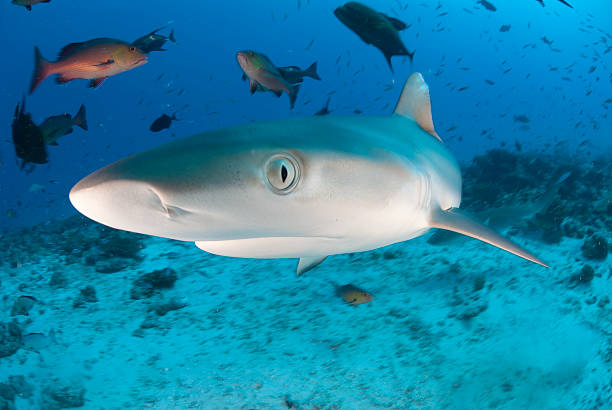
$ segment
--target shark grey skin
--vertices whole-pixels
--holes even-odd
[[[480,239],[544,266],[536,257],[458,210],[461,198],[461,177],[457,163],[436,134],[432,123],[428,88],[420,74],[415,72],[407,81],[392,116],[315,117],[245,124],[196,135],[166,144],[113,163],[87,176],[72,188],[69,196],[74,207],[85,216],[113,228],[186,241],[193,241],[203,250],[220,255],[251,258],[299,258],[298,275],[319,264],[328,255],[370,250],[419,236],[432,227],[447,229]]]

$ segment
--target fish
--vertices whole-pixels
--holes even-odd
[[[565,0],[558,0],[558,1],[567,6],[571,8],[573,8],[574,7]],[[545,5],[543,0],[535,0],[537,1],[544,7]]]
[[[29,11],[31,11],[33,5],[43,3],[48,3],[52,0],[12,0],[12,4],[23,6]]]
[[[546,36],[542,36],[544,37],[541,37],[541,40],[546,44],[550,46],[552,46],[552,45],[554,41],[555,40],[549,40]]]
[[[335,294],[343,299],[346,303],[350,305],[355,306],[362,304],[367,303],[373,300],[373,296],[369,293],[351,284],[341,286],[335,285]]]
[[[174,32],[172,29],[168,37],[157,33],[157,32],[166,28],[166,26],[157,29],[133,41],[130,45],[134,46],[143,52],[143,53],[148,54],[153,51],[168,51],[162,48],[167,41],[169,40],[176,43],[176,39],[174,37]]]
[[[57,140],[63,136],[73,132],[73,126],[78,126],[84,130],[88,131],[88,127],[86,119],[86,110],[84,105],[81,105],[77,113],[74,118],[68,113],[49,117],[42,122],[39,126],[39,128],[42,133],[45,144],[50,145],[58,145]]]
[[[11,316],[22,315],[28,316],[29,314],[28,312],[31,310],[37,301],[37,299],[32,296],[24,295],[18,297],[15,301],[11,309]]]
[[[150,127],[150,131],[154,132],[158,132],[163,130],[169,128],[172,122],[177,120],[175,112],[171,117],[165,114],[163,114],[159,117],[152,123]]]
[[[528,117],[524,115],[514,115],[514,121],[516,122],[525,123],[529,123],[530,121]]]
[[[330,114],[331,112],[329,109],[330,97],[328,97],[328,98],[324,106],[312,115],[316,116],[324,116]]]
[[[45,188],[43,185],[37,184],[33,184],[29,187],[28,192],[36,193],[34,192],[45,192]]]
[[[53,62],[45,60],[37,46],[34,50],[35,58],[35,67],[29,91],[30,95],[48,76],[57,74],[57,83],[62,84],[78,78],[91,80],[89,88],[97,88],[107,77],[127,71],[147,63],[147,56],[136,47],[123,41],[109,38],[98,38],[91,40],[69,44],[60,51],[57,61]]]
[[[370,44],[379,49],[383,54],[392,73],[393,69],[390,57],[398,55],[408,56],[412,63],[415,53],[408,50],[399,36],[399,32],[407,28],[407,25],[399,19],[386,15],[358,2],[353,1],[335,9],[334,14],[341,22],[361,38],[366,44]]]
[[[318,80],[322,80],[316,72],[317,66],[317,62],[315,62],[305,70],[302,70],[296,66],[278,67],[278,70],[283,78],[294,87],[293,104],[297,96],[299,89],[299,84],[303,82],[303,77],[309,77]],[[255,92],[263,92],[270,91],[260,84],[257,84]],[[241,79],[245,81],[248,77],[244,72]]]
[[[57,344],[54,328],[46,335],[43,333],[31,333],[21,336],[21,347],[27,350],[33,351],[38,353],[53,344]]]
[[[502,32],[508,32],[510,30],[511,26],[512,25],[503,25],[501,26],[499,31]]]
[[[32,121],[31,114],[25,112],[25,96],[21,104],[18,103],[15,109],[12,125],[12,138],[17,157],[22,160],[21,169],[24,169],[25,165],[29,163],[36,164],[44,164],[48,162],[48,157],[43,135],[38,126]]]
[[[250,79],[249,86],[252,95],[258,90],[258,85],[261,85],[263,90],[269,90],[279,97],[280,97],[283,91],[289,96],[290,103],[290,107],[293,108],[297,97],[297,93],[299,89],[299,85],[293,85],[284,78],[277,67],[271,62],[269,58],[262,54],[251,50],[237,52],[237,60],[245,75]]]
[[[309,67],[304,70],[297,66],[278,67],[278,69],[284,79],[292,85],[303,82],[304,77],[309,77],[320,81],[321,79],[317,72],[317,62],[313,62]]]
[[[74,209],[88,218],[112,228],[183,241],[193,241],[197,247],[212,254],[246,258],[298,258],[297,273],[302,274],[318,265],[331,255],[366,251],[421,236],[431,228],[446,229],[476,238],[538,264],[548,266],[535,256],[459,209],[462,183],[459,165],[436,132],[432,120],[429,88],[420,73],[414,73],[406,81],[392,116],[334,116],[294,118],[263,122],[252,122],[198,134],[171,142],[114,162],[81,179],[70,189],[69,198]]]
[[[490,11],[494,12],[497,10],[495,6],[493,4],[486,0],[479,0],[477,3],[481,4],[484,8]]]
[[[294,65],[285,67],[277,67],[281,75],[289,84],[294,85],[304,82],[304,77],[309,77],[320,81],[321,79],[317,73],[317,63],[315,60],[307,69],[303,70],[299,67]],[[268,91],[265,87],[258,83],[257,86],[256,91]],[[248,77],[245,73],[242,73],[242,81],[246,81]]]

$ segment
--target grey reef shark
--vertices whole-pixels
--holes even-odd
[[[434,129],[428,87],[420,73],[414,73],[407,79],[393,114],[389,116],[321,116],[250,123],[202,133],[166,144],[115,162],[82,179],[70,191],[70,201],[78,211],[97,222],[118,229],[184,241],[193,241],[201,249],[217,255],[248,258],[299,258],[297,273],[301,274],[318,265],[329,255],[366,251],[411,239],[424,234],[431,228],[441,228],[473,237],[541,265],[547,266],[526,250],[460,210],[462,181],[458,164]]]

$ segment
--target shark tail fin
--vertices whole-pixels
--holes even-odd
[[[399,99],[395,108],[394,113],[398,115],[413,119],[421,128],[442,142],[442,140],[436,132],[434,127],[431,110],[431,106],[429,88],[420,73],[415,72],[406,80]]]
[[[548,265],[530,253],[485,225],[482,224],[463,212],[456,208],[451,208],[447,210],[439,210],[433,213],[431,222],[430,223],[431,227],[443,229],[452,231],[475,238],[507,251],[528,260],[548,268]]]

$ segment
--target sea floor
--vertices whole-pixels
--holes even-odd
[[[22,340],[32,333],[43,333],[42,343],[22,343],[16,352],[0,359],[0,408],[51,409],[78,406],[89,409],[192,408],[217,409],[439,409],[522,408],[555,409],[609,408],[612,401],[612,306],[607,302],[612,294],[612,261],[588,262],[594,269],[592,281],[575,276],[585,266],[581,251],[582,239],[563,238],[557,246],[515,236],[515,240],[552,265],[547,269],[471,239],[461,239],[440,247],[428,244],[425,237],[370,252],[333,256],[304,276],[295,277],[296,260],[250,260],[213,256],[187,243],[112,231],[78,217],[3,236],[0,315],[5,346],[11,341],[10,321],[17,325]],[[375,300],[358,306],[349,305],[336,295],[334,286],[351,283],[373,294]],[[37,300],[27,315],[10,315],[17,296],[30,295]]]

